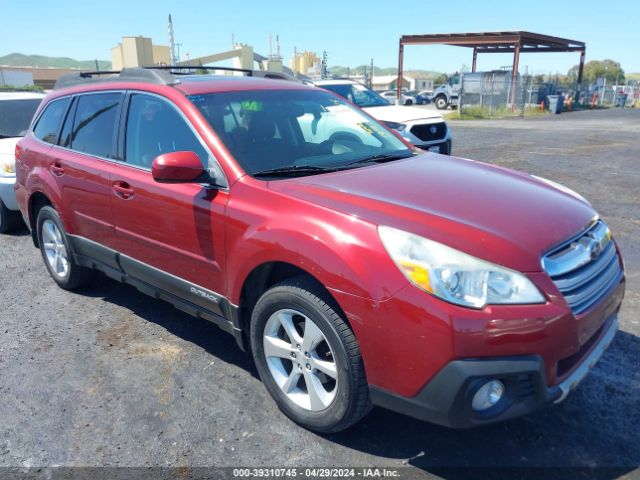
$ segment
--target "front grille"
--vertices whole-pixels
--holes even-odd
[[[429,124],[422,124],[413,126],[410,130],[410,132],[421,140],[426,142],[431,141],[440,140],[444,138],[446,134],[446,126],[444,122],[439,123]]]
[[[602,221],[598,221],[584,232],[550,251],[543,258],[543,267],[564,297],[574,314],[582,313],[598,302],[622,277],[622,271],[619,258],[609,230]]]

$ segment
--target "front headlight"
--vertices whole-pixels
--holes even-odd
[[[482,308],[488,304],[527,304],[544,303],[544,297],[526,276],[520,273],[474,257],[437,242],[397,229],[385,226],[378,226],[379,235],[389,255],[408,280],[420,288],[446,301],[467,307]]]
[[[0,156],[0,175],[4,176],[5,175],[10,175],[15,173],[15,158],[12,156]]]
[[[404,131],[406,129],[406,125],[401,123],[389,121],[384,121],[385,125],[392,129],[397,131],[400,132]]]

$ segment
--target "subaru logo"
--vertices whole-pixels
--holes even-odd
[[[437,127],[435,126],[431,126],[429,130],[432,135],[435,135],[437,131]]]

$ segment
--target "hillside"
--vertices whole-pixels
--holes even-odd
[[[640,73],[625,73],[625,78],[628,80],[633,80],[640,81]]]
[[[66,57],[52,57],[37,55],[26,55],[19,53],[12,53],[4,56],[0,56],[0,66],[29,67],[39,67],[44,68],[48,67],[59,68],[75,68],[95,70],[95,61],[91,60],[80,61]],[[111,68],[111,62],[102,60],[97,61],[101,70],[107,70]]]

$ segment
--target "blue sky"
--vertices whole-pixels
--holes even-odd
[[[170,12],[173,16],[176,41],[182,44],[181,55],[187,52],[193,57],[230,49],[232,33],[237,41],[253,45],[257,53],[268,54],[268,33],[280,35],[281,51],[287,62],[296,46],[298,50],[327,51],[329,65],[353,66],[368,63],[372,57],[376,65],[387,67],[397,65],[397,46],[400,35],[406,34],[525,30],[583,41],[587,43],[587,60],[610,58],[620,62],[625,72],[640,72],[640,4],[635,0],[619,0],[615,2],[538,0],[534,2],[486,0],[479,1],[407,0],[397,2],[332,0],[310,1],[212,1],[206,2],[157,0],[153,2],[116,0],[105,2],[58,0],[0,0],[2,19],[0,55],[16,52],[71,57],[79,60],[98,59],[110,60],[110,49],[119,42],[121,36],[140,35],[152,37],[155,44],[168,44],[167,17]],[[405,67],[451,72],[471,63],[471,51],[465,47],[413,46],[405,48]],[[565,72],[580,59],[578,53],[555,53],[551,54],[530,54],[521,56],[521,72],[526,65],[532,73]],[[478,68],[484,70],[511,64],[511,56],[500,54],[479,55]]]

